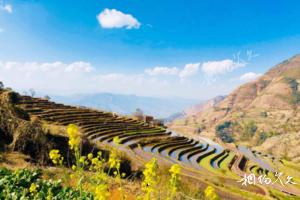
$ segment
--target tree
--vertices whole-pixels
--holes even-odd
[[[3,90],[4,89],[4,85],[3,82],[0,81],[0,90]]]
[[[232,122],[228,121],[225,121],[224,123],[217,126],[216,127],[216,132],[218,137],[222,139],[223,142],[230,143],[234,142],[234,140],[232,134],[233,134],[232,131],[232,124],[233,126]]]
[[[257,130],[257,127],[255,122],[253,121],[247,121],[249,122],[245,122],[243,125],[243,130],[242,135],[244,139],[248,139],[252,138],[255,134]]]
[[[137,117],[138,119],[142,119],[144,115],[144,112],[139,108],[137,108],[135,112],[134,111],[133,116]]]
[[[34,89],[30,88],[32,89],[29,89],[30,96],[33,97],[34,97],[36,93]]]
[[[46,95],[45,94],[44,99],[45,99],[49,101],[51,98],[50,96]]]

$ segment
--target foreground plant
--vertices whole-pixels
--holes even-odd
[[[9,170],[5,169],[0,169],[0,199],[7,200],[24,199],[37,199],[37,200],[41,199],[52,200],[54,199],[59,200],[72,199],[93,200],[93,194],[86,192],[81,193],[77,190],[73,190],[72,188],[66,187],[62,187],[60,180],[56,181],[51,180],[47,181],[40,179],[41,171],[38,170],[32,171],[25,169],[21,170],[17,170],[13,172]]]
[[[143,172],[144,178],[142,184],[142,191],[144,192],[144,196],[143,199],[146,200],[156,199],[158,195],[158,191],[157,193],[158,188],[157,188],[159,181],[159,180],[157,158],[152,158],[150,162],[146,163],[145,168],[145,169]]]
[[[215,190],[212,186],[208,186],[205,190],[204,192],[205,198],[205,199],[210,200],[219,200],[219,198],[215,191]]]
[[[64,158],[62,157],[59,151],[60,150],[54,149],[50,151],[49,156],[51,160],[53,163],[53,164],[62,166]]]
[[[95,199],[98,200],[106,200],[110,195],[108,186],[107,181],[108,183],[108,177],[106,173],[104,171],[104,165],[105,161],[102,157],[102,154],[99,150],[96,157],[91,153],[87,156],[89,163],[89,170],[95,174],[94,178],[91,178],[90,180],[92,184],[92,185],[96,186],[94,187],[94,191]]]
[[[169,181],[170,187],[170,194],[168,198],[168,199],[172,200],[176,195],[178,191],[178,187],[180,179],[179,174],[180,176],[181,169],[180,165],[176,164],[172,165],[169,171],[171,175],[171,177]]]
[[[121,169],[121,159],[120,152],[118,149],[118,148],[120,145],[120,140],[118,136],[114,137],[113,140],[114,147],[110,150],[110,154],[108,162],[109,166],[109,174],[113,169],[113,174],[116,180],[119,184],[119,188],[120,195],[122,199],[125,199],[125,196],[123,191],[122,180],[126,175],[125,173],[121,174],[120,167]]]
[[[107,174],[104,171],[104,167],[105,159],[102,158],[102,153],[98,152],[96,157],[91,153],[88,154],[88,156],[82,156],[80,152],[81,152],[81,138],[78,127],[74,124],[70,124],[67,128],[67,133],[69,137],[69,146],[72,151],[75,158],[75,162],[71,167],[73,172],[69,176],[74,183],[75,180],[77,190],[79,191],[79,199],[84,199],[84,194],[83,190],[84,186],[88,186],[90,191],[93,191],[93,195],[94,199],[99,200],[105,200],[109,197],[108,178]],[[62,166],[64,158],[60,154],[59,150],[54,149],[50,151],[49,156],[53,163],[58,166]],[[113,150],[111,154],[109,163],[111,168],[116,168],[119,173],[121,159],[120,161],[117,150]],[[93,176],[88,176],[88,170],[96,175]]]

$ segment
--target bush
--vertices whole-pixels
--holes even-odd
[[[290,99],[289,98],[289,103],[293,105],[295,105],[299,103],[300,103],[300,92],[298,91],[299,85],[299,84],[296,79],[290,78],[291,77],[286,77],[285,80],[287,84],[289,84],[290,87],[292,91],[292,95]]]
[[[264,132],[260,132],[259,134],[258,145],[262,144],[268,137],[268,134]]]
[[[243,125],[243,130],[242,135],[243,139],[248,139],[252,138],[255,134],[257,130],[257,127],[255,122],[253,121],[248,121],[250,122],[245,122]]]
[[[231,129],[233,124],[231,123],[233,122],[227,121],[225,122],[224,123],[217,126],[216,127],[216,132],[218,137],[222,139],[223,142],[230,143],[234,142],[234,140],[232,136],[232,131]]]

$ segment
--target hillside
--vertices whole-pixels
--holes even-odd
[[[296,55],[272,68],[262,76],[256,80],[240,86],[215,106],[206,108],[196,115],[187,117],[176,121],[169,125],[170,128],[188,134],[192,133],[207,136],[211,138],[220,138],[225,142],[233,142],[237,144],[244,144],[273,154],[279,156],[299,161],[300,154],[299,143],[299,139],[300,123],[300,92],[299,88],[300,78],[300,55]],[[284,137],[284,143],[280,143]]]
[[[281,186],[277,184],[270,186],[250,186],[246,187],[237,182],[246,173],[264,174],[273,177],[274,173],[280,170],[295,177],[294,180],[298,182],[300,175],[297,167],[292,163],[272,157],[261,152],[246,153],[234,148],[227,149],[205,138],[193,138],[177,136],[161,127],[153,126],[141,121],[103,111],[60,104],[43,99],[20,95],[9,90],[0,92],[1,107],[0,129],[1,142],[4,147],[0,152],[0,166],[11,166],[16,169],[13,163],[8,161],[13,157],[17,158],[11,153],[20,152],[30,157],[24,161],[32,163],[24,166],[35,166],[35,163],[40,163],[48,172],[49,158],[47,152],[54,148],[60,149],[65,158],[69,157],[69,152],[73,149],[68,149],[68,136],[70,145],[71,138],[65,132],[67,125],[73,124],[79,127],[79,131],[85,152],[100,150],[110,159],[114,154],[116,136],[118,140],[117,150],[123,153],[120,167],[120,172],[124,173],[129,177],[134,177],[138,178],[146,163],[155,158],[161,171],[155,172],[167,179],[166,169],[177,163],[181,169],[180,173],[182,184],[181,189],[193,197],[199,199],[206,199],[201,197],[205,188],[212,185],[221,199],[267,199],[271,196],[278,195],[284,198],[286,193],[300,196],[300,189],[296,186],[289,185]],[[138,187],[139,181],[124,178],[128,185],[134,185]],[[160,190],[166,189],[166,182],[161,182]],[[15,176],[10,172],[4,172],[8,176]],[[135,190],[134,195],[140,193]]]
[[[192,106],[184,110],[184,113],[186,117],[187,117],[191,116],[196,115],[201,112],[205,110],[207,110],[213,107],[225,98],[225,96],[218,96],[216,97],[211,99],[207,101],[202,102]]]

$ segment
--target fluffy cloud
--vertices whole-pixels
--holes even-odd
[[[237,68],[243,67],[247,64],[243,62],[233,62],[235,61],[228,59],[224,59],[226,60],[218,61],[212,61],[206,62],[202,64],[202,70],[205,74],[209,76],[213,76],[226,73],[232,71]]]
[[[80,72],[89,72],[93,70],[93,68],[90,63],[85,63],[87,62],[78,61],[80,62],[76,62],[72,63],[65,68],[66,71],[69,72],[75,72],[73,71]]]
[[[125,27],[128,29],[136,28],[136,29],[140,27],[140,22],[135,18],[132,15],[123,13],[122,12],[115,9],[107,9],[107,8],[97,15],[97,19],[102,28],[108,28],[106,29],[117,28],[121,28]]]
[[[152,69],[147,69],[146,68],[145,73],[151,76],[162,75],[177,75],[179,71],[178,68],[174,67],[155,67]]]
[[[243,74],[240,78],[241,81],[251,81],[256,79],[262,75],[263,74],[260,74],[252,72],[250,72]]]
[[[200,66],[200,63],[189,63],[188,65],[187,63],[183,69],[180,69],[176,67],[155,67],[151,69],[147,69],[146,68],[145,73],[151,76],[166,75],[176,75],[182,79],[195,75],[197,73]]]
[[[142,74],[131,74],[109,73],[102,73],[96,69],[88,62],[79,61],[70,63],[65,63],[60,61],[56,62],[48,62],[44,63],[32,62],[0,62],[0,79],[7,87],[11,87],[21,92],[32,88],[39,92],[50,94],[59,94],[61,95],[77,93],[84,93],[107,92],[146,95],[162,94],[162,91],[170,91],[170,88],[166,89],[165,87],[169,87],[164,81],[159,79],[146,77]]]
[[[6,11],[8,13],[12,13],[13,11],[12,5],[8,4],[4,5],[0,5],[0,9]]]
[[[186,64],[184,68],[182,68],[184,69],[180,71],[179,76],[180,78],[184,78],[183,79],[196,74],[197,73],[200,66],[200,63],[188,63],[190,64]]]

